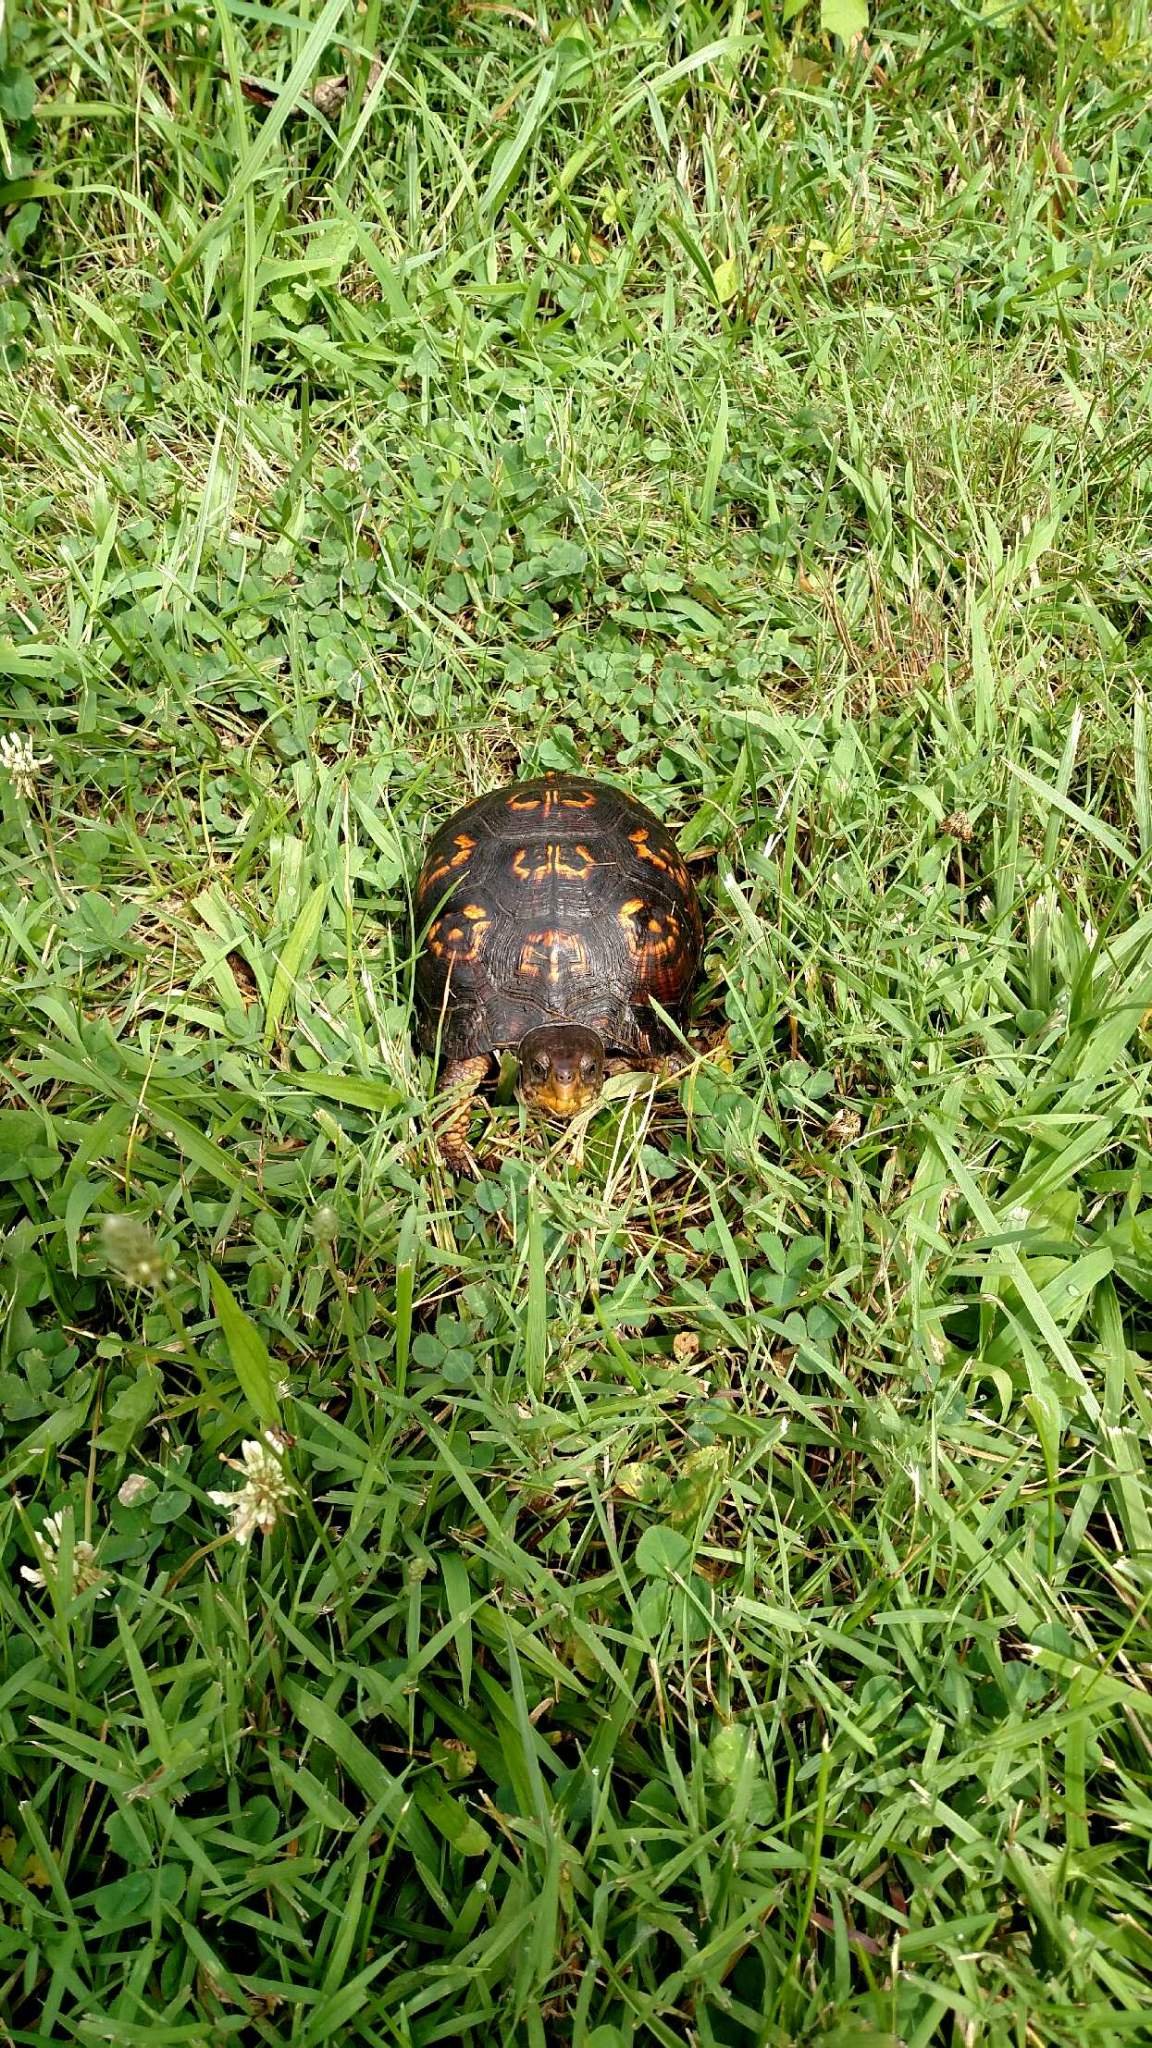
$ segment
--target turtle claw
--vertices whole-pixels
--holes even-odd
[[[441,1139],[439,1143],[439,1150],[442,1161],[449,1171],[455,1177],[478,1181],[483,1178],[483,1169],[469,1146],[452,1144]]]

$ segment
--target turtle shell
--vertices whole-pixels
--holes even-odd
[[[580,1023],[597,1031],[608,1049],[642,1054],[667,1050],[670,1036],[650,1006],[653,999],[679,1023],[699,968],[704,929],[694,884],[669,832],[649,810],[618,789],[565,774],[517,783],[475,799],[450,818],[429,843],[416,888],[416,911],[423,938],[416,974],[420,1042],[453,1060],[516,1045],[529,1029],[553,1023]]]

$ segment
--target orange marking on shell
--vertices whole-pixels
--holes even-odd
[[[555,873],[571,879],[585,879],[596,863],[595,858],[587,847],[579,844],[567,852],[561,845],[555,845],[550,850],[554,856],[553,865]]]
[[[577,793],[563,794],[554,786],[546,786],[541,796],[509,796],[506,800],[507,808],[515,812],[533,812],[542,810],[545,817],[552,815],[559,807],[586,810],[594,807],[599,799],[595,790],[583,790]]]
[[[645,914],[648,906],[643,898],[633,898],[624,903],[621,907],[618,915],[620,924],[628,923],[634,918]]]
[[[668,871],[669,863],[662,854],[657,853],[648,845],[649,833],[648,828],[640,828],[629,835],[630,841],[636,848],[638,857],[664,872]]]
[[[644,931],[637,930],[637,921],[622,916],[620,921],[628,927],[629,946],[634,958],[640,963],[654,965],[676,954],[680,947],[680,922],[676,911],[670,911],[665,919],[654,915],[646,915]],[[637,900],[640,911],[647,912],[647,906]]]
[[[547,842],[541,855],[534,857],[528,848],[517,848],[511,863],[512,870],[520,880],[538,883],[545,881],[551,875],[561,875],[571,879],[584,879],[592,867],[596,865],[594,857],[586,847],[578,846],[570,851],[579,857],[579,864],[574,864],[567,849],[559,842]]]
[[[542,970],[550,982],[557,982],[566,967],[575,973],[586,972],[589,966],[587,947],[579,934],[550,929],[529,934],[522,946],[518,964],[520,973],[536,977]]]
[[[682,992],[683,980],[679,962],[671,954],[666,942],[651,942],[648,946],[641,948],[635,960],[635,972],[646,993],[660,1000],[671,999],[676,1000]]]
[[[544,849],[542,856],[535,856],[526,848],[518,849],[511,865],[514,872],[519,879],[528,882],[539,883],[546,880],[553,867],[553,859],[556,849],[549,843]]]
[[[465,833],[455,835],[453,843],[457,850],[454,854],[427,871],[422,879],[421,892],[426,893],[436,883],[444,879],[451,873],[466,865],[477,844],[475,839]]]
[[[447,913],[436,920],[430,928],[427,942],[429,951],[439,960],[447,959],[449,967],[465,965],[476,961],[482,944],[491,928],[491,919],[481,906],[469,905],[461,912]],[[454,922],[445,930],[447,914],[462,916],[468,920],[467,926]]]

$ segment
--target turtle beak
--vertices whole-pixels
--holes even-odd
[[[526,1091],[529,1102],[549,1116],[567,1122],[595,1101],[599,1090],[595,1084],[577,1077],[559,1076],[552,1072],[544,1081]]]

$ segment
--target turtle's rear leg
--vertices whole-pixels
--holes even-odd
[[[441,1092],[452,1097],[446,1113],[437,1126],[437,1145],[444,1163],[453,1174],[479,1178],[479,1168],[468,1144],[468,1132],[476,1094],[489,1073],[490,1062],[488,1054],[470,1058],[451,1060],[446,1063],[441,1078]]]

